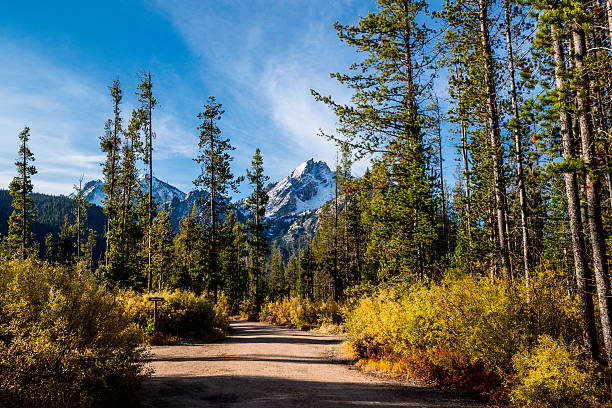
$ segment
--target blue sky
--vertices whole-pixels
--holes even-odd
[[[153,90],[159,104],[153,115],[155,133],[154,175],[188,192],[200,169],[192,160],[197,150],[197,115],[209,95],[215,95],[227,110],[219,126],[235,147],[233,169],[235,174],[243,174],[256,148],[262,149],[266,172],[273,181],[285,176],[300,163],[312,157],[334,164],[336,152],[334,146],[317,135],[318,129],[333,131],[336,120],[327,107],[315,102],[309,92],[310,87],[347,102],[350,94],[329,78],[329,72],[344,71],[355,58],[355,51],[338,41],[332,22],[352,23],[375,7],[374,1],[352,0],[233,0],[140,1],[68,2],[4,2],[0,5],[0,52],[3,57],[0,66],[0,152],[0,186],[5,189],[16,171],[13,164],[17,150],[17,134],[27,124],[31,129],[31,146],[39,173],[34,177],[35,191],[68,195],[82,173],[86,180],[101,177],[99,139],[112,108],[107,86],[118,76],[124,91],[123,113],[126,119],[137,102],[134,93],[139,71],[150,70],[153,75]],[[454,162],[446,160],[447,173],[454,170]]]

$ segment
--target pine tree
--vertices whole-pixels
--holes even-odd
[[[78,263],[81,260],[82,252],[85,245],[85,226],[87,218],[87,209],[90,205],[83,195],[83,185],[82,187],[83,176],[81,176],[79,180],[79,185],[74,185],[74,191],[75,189],[74,197],[75,207],[73,211],[73,214],[75,218],[74,230],[76,235],[76,259]]]
[[[586,168],[586,202],[594,270],[599,302],[601,323],[608,366],[612,367],[612,298],[610,286],[608,259],[601,210],[601,179],[597,176],[598,170],[598,165],[595,155],[595,144],[592,121],[588,66],[586,64],[587,54],[585,27],[593,23],[589,19],[590,14],[585,3],[580,0],[570,2],[572,6],[572,33],[574,76],[573,83],[576,89],[576,113],[582,150],[582,159]]]
[[[69,221],[67,214],[64,219],[64,223],[59,234],[58,238],[57,251],[56,262],[61,265],[69,266],[73,265],[74,259],[73,236],[73,229]]]
[[[17,160],[15,163],[18,175],[14,177],[9,186],[10,194],[12,197],[12,203],[13,211],[9,219],[8,235],[5,241],[9,255],[21,257],[23,260],[32,253],[32,248],[33,234],[31,226],[36,215],[36,210],[30,196],[32,192],[33,188],[31,177],[38,172],[33,164],[34,157],[29,148],[28,144],[30,136],[28,127],[25,127],[23,131],[19,133],[20,146]]]
[[[285,267],[282,256],[281,251],[279,247],[274,247],[271,252],[272,254],[269,262],[270,266],[269,267],[270,271],[268,288],[270,288],[270,296],[271,300],[281,299],[287,297],[288,293],[288,289],[285,274]]]
[[[158,103],[152,94],[152,89],[151,72],[142,75],[142,81],[138,86],[137,96],[141,104],[141,120],[143,132],[146,136],[146,140],[144,152],[144,161],[148,168],[148,188],[147,221],[146,225],[147,247],[147,290],[151,292],[152,283],[151,238],[152,240],[151,228],[154,216],[152,199],[153,197],[152,189],[153,167],[153,160],[152,156],[153,148],[152,111]]]
[[[100,139],[100,144],[102,152],[106,154],[106,160],[103,165],[104,185],[103,189],[106,196],[104,203],[104,211],[108,218],[106,236],[105,266],[108,268],[109,262],[110,248],[113,243],[114,236],[112,234],[112,225],[117,215],[118,205],[116,190],[118,175],[119,154],[120,150],[122,129],[122,122],[120,105],[122,100],[122,92],[119,80],[114,80],[112,86],[108,87],[113,103],[113,119],[108,119],[105,125],[105,133]]]
[[[199,202],[203,212],[207,212],[206,226],[208,241],[208,280],[216,301],[219,267],[219,249],[217,233],[217,227],[220,223],[226,207],[229,201],[228,190],[237,191],[237,185],[242,178],[234,178],[230,168],[231,157],[230,152],[235,149],[231,146],[229,139],[221,138],[221,131],[215,122],[220,121],[223,111],[212,95],[204,107],[204,111],[196,115],[202,122],[198,128],[200,132],[198,145],[200,154],[194,159],[201,167],[201,173],[194,182],[195,188],[202,188],[209,194],[204,202]]]
[[[157,281],[157,289],[161,291],[165,284],[166,275],[172,268],[174,248],[173,247],[173,234],[170,222],[170,216],[165,210],[161,210],[157,215],[153,222],[151,229],[152,243],[151,247],[152,271],[152,279]]]
[[[529,289],[530,273],[530,258],[529,231],[527,208],[527,201],[523,165],[522,128],[520,119],[516,80],[515,75],[515,59],[512,32],[510,4],[510,0],[504,0],[504,18],[508,59],[508,65],[510,84],[510,88],[512,111],[512,117],[510,125],[513,129],[515,149],[517,179],[518,183],[521,225],[520,223],[523,255],[523,269],[526,285]]]
[[[315,98],[329,105],[338,117],[341,138],[329,136],[341,143],[346,143],[362,155],[369,152],[379,152],[383,155],[375,161],[387,180],[384,192],[378,194],[379,198],[371,208],[371,219],[379,232],[372,237],[379,241],[370,246],[370,256],[377,258],[386,275],[399,275],[423,277],[431,270],[437,239],[434,215],[435,211],[427,165],[429,161],[423,141],[423,115],[416,101],[432,83],[426,79],[425,69],[430,60],[423,48],[431,34],[429,30],[418,23],[418,19],[427,12],[425,2],[404,0],[382,1],[378,1],[378,11],[360,19],[355,26],[335,25],[340,39],[365,54],[361,61],[352,65],[353,75],[331,74],[341,83],[353,89],[352,105],[340,105],[312,90]],[[374,252],[374,246],[382,250]]]
[[[253,188],[253,192],[246,200],[246,204],[252,214],[252,218],[247,221],[248,243],[251,252],[252,268],[251,267],[254,285],[255,310],[259,311],[263,301],[263,273],[265,261],[268,253],[268,243],[266,233],[268,226],[265,217],[265,207],[269,199],[268,195],[264,188],[268,177],[264,175],[263,164],[263,159],[258,147],[253,157],[251,170],[247,170],[247,178]]]
[[[220,262],[222,270],[222,288],[227,296],[232,312],[238,312],[242,301],[246,299],[248,288],[248,280],[249,282],[248,270],[245,265],[244,259],[247,254],[246,249],[246,235],[244,231],[244,226],[238,222],[234,213],[233,206],[229,205],[227,209],[225,221],[219,233],[221,249],[220,256]]]
[[[315,254],[312,249],[315,245],[314,238],[312,243],[301,251],[298,258],[296,258],[297,268],[297,274],[296,291],[298,296],[308,299],[329,299],[331,294],[331,289],[328,283],[330,283],[321,280],[315,281],[315,271],[321,270],[317,266],[317,262],[315,258]]]
[[[54,261],[54,240],[53,235],[54,234],[50,233],[46,235],[45,240],[45,260],[50,263],[52,264]]]
[[[198,221],[198,212],[197,207],[194,203],[191,213],[187,216],[182,218],[179,223],[179,232],[176,237],[174,242],[175,256],[175,267],[172,276],[168,277],[167,282],[171,288],[189,289],[200,295],[208,283],[205,279],[205,272],[209,270],[207,252],[207,247],[204,241],[204,237],[203,230]]]
[[[94,229],[90,229],[87,241],[84,246],[83,251],[83,261],[89,271],[93,274],[95,270],[94,250],[96,246],[96,233]]]

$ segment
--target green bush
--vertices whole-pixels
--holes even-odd
[[[0,406],[33,407],[100,406],[121,404],[126,405],[135,388],[144,375],[144,349],[139,345],[142,337],[140,330],[130,320],[124,308],[114,295],[101,286],[85,271],[54,267],[32,260],[20,261],[14,260],[0,264]]]
[[[598,382],[598,377],[593,363],[583,358],[580,347],[569,345],[562,341],[556,341],[549,336],[542,336],[534,349],[515,355],[514,364],[516,375],[513,386],[510,392],[510,399],[514,405],[529,408],[598,407],[600,396],[604,395],[604,390]]]
[[[120,296],[126,307],[131,320],[143,329],[149,340],[160,334],[182,338],[195,338],[208,337],[215,334],[222,335],[229,331],[229,318],[203,296],[197,296],[191,292],[176,290],[178,291],[167,291],[148,294],[139,294],[132,291],[125,291]],[[158,303],[157,318],[156,326],[152,324],[154,304],[147,299],[151,296],[163,297],[164,301]]]
[[[323,301],[315,302],[299,297],[292,297],[292,298],[274,302],[269,302],[264,305],[260,314],[260,320],[274,324],[287,325],[301,330],[324,325],[337,325],[343,322],[343,309],[337,302],[331,301]]]

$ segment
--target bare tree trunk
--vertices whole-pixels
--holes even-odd
[[[436,112],[436,127],[438,139],[439,170],[440,172],[439,176],[441,193],[442,211],[442,231],[443,237],[445,241],[447,253],[449,250],[449,245],[447,225],[446,199],[445,192],[443,169],[442,143],[441,140],[441,126],[440,111],[439,102],[436,95],[434,98],[434,108]]]
[[[604,233],[601,212],[601,182],[593,174],[596,170],[595,151],[589,95],[589,83],[584,64],[584,59],[586,55],[586,43],[585,34],[579,23],[574,20],[572,34],[574,49],[574,58],[575,68],[580,77],[583,87],[577,91],[577,107],[579,127],[581,135],[582,151],[582,157],[587,169],[586,180],[586,185],[587,208],[590,230],[594,269],[600,309],[600,316],[608,366],[612,367],[612,302],[610,296],[610,283],[608,273],[608,267]]]
[[[77,202],[77,218],[76,222],[77,228],[77,263],[80,259],[81,243],[81,239],[80,235],[81,231],[81,200],[83,200],[82,193],[82,184],[83,176],[81,176],[79,180],[79,185],[78,196],[79,198]]]
[[[108,267],[108,260],[109,244],[108,235],[111,230],[111,217],[113,216],[112,211],[114,199],[116,164],[116,157],[119,139],[119,105],[120,99],[114,96],[114,121],[113,138],[111,152],[110,186],[110,193],[107,199],[109,203],[109,212],[107,220],[107,230],[105,258],[105,266]],[[119,94],[120,96],[120,89]]]
[[[521,219],[521,232],[523,255],[523,266],[526,286],[529,291],[530,279],[530,254],[528,230],[528,220],[527,213],[526,192],[523,168],[523,158],[521,138],[522,138],[521,126],[519,117],[518,102],[515,77],[515,69],[511,30],[511,21],[509,0],[504,0],[506,35],[510,80],[511,100],[514,124],[513,132],[515,141],[515,151],[517,167],[517,173]]]
[[[152,180],[153,174],[152,167],[152,108],[151,75],[149,71],[148,76],[149,87],[148,98],[148,119],[149,123],[148,130],[149,130],[148,135],[149,141],[148,145],[149,149],[148,155],[149,169],[149,183],[148,212],[148,261],[147,284],[147,288],[150,293],[152,285],[151,256],[151,236],[152,214]]]
[[[28,210],[26,201],[27,195],[26,185],[27,169],[28,168],[26,150],[26,138],[24,135],[23,142],[23,156],[22,179],[22,240],[21,245],[22,259],[24,260],[27,258],[26,253],[27,227],[27,212]]]
[[[609,40],[612,41],[612,0],[606,0],[605,2],[605,6],[607,14],[608,24],[608,28]]]
[[[479,0],[479,14],[481,37],[481,45],[483,49],[483,62],[485,74],[484,77],[486,90],[489,132],[493,158],[494,187],[497,215],[498,236],[500,249],[502,257],[502,265],[507,278],[512,281],[512,270],[510,261],[508,241],[506,231],[507,215],[505,195],[506,195],[503,171],[503,147],[500,142],[500,138],[499,117],[497,109],[496,92],[493,71],[494,70],[492,58],[492,54],[489,35],[489,23],[487,13],[487,0]]]
[[[209,277],[211,281],[214,274],[214,267],[213,263],[216,259],[216,219],[215,206],[216,192],[215,175],[214,132],[213,119],[211,116],[210,121],[210,162],[211,170],[210,205],[210,220],[211,224],[210,243],[210,249],[209,260],[210,264],[209,271]]]
[[[593,299],[590,293],[589,284],[592,278],[588,263],[583,224],[580,208],[580,202],[576,172],[572,171],[564,174],[570,229],[570,234],[572,242],[575,274],[580,305],[582,337],[584,346],[591,357],[595,360],[599,353],[594,311]],[[553,39],[552,43],[555,63],[555,82],[560,102],[561,109],[559,111],[564,160],[575,160],[572,120],[566,108],[567,98],[566,80],[562,77],[565,70],[565,63],[563,49],[559,36],[559,29],[553,29]]]
[[[465,195],[466,203],[465,202],[466,222],[466,230],[471,243],[471,234],[470,203],[469,174],[468,152],[467,145],[467,134],[465,125],[462,121],[461,126],[461,143],[463,167]]]
[[[340,290],[340,279],[338,267],[338,175],[339,171],[338,160],[338,156],[336,159],[335,186],[334,205],[334,229],[333,233],[334,247],[333,251],[334,261],[334,269],[333,267],[334,275],[333,281],[334,287],[333,296],[334,300],[339,300]]]

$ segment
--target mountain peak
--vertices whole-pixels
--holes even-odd
[[[154,200],[159,203],[171,203],[175,198],[180,201],[186,199],[186,194],[177,188],[153,176],[153,183],[152,187]],[[83,187],[83,193],[86,200],[93,204],[103,206],[106,196],[103,190],[103,181],[98,179],[87,182]],[[137,178],[144,191],[148,191],[148,175],[140,173]]]
[[[327,178],[328,175],[332,173],[327,164],[323,161],[315,162],[313,158],[312,158],[298,165],[293,171],[289,177],[292,178],[299,179],[307,175],[311,175],[316,178],[318,177]]]
[[[290,176],[292,178],[296,178],[307,172],[310,172],[314,166],[314,159],[312,158],[302,163],[294,169]]]
[[[322,161],[315,162],[313,158],[302,163],[294,169],[291,175],[276,183],[268,185],[266,189],[270,198],[266,210],[266,217],[290,216],[299,214],[305,211],[315,210],[321,207],[324,203],[330,199],[335,188],[335,174],[331,171],[326,163]]]

